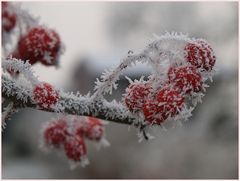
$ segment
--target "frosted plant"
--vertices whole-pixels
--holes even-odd
[[[209,79],[212,81],[216,59],[211,46],[203,39],[190,38],[182,33],[166,33],[160,36],[156,36],[154,40],[142,51],[138,53],[129,52],[127,56],[121,60],[119,65],[115,68],[105,71],[100,78],[96,80],[93,94],[82,95],[79,93],[66,92],[38,79],[32,70],[32,66],[39,62],[44,66],[58,66],[60,56],[63,52],[63,46],[60,37],[56,31],[40,24],[32,18],[26,18],[26,31],[20,31],[23,33],[19,39],[18,44],[13,52],[2,58],[2,94],[5,107],[3,110],[2,123],[5,123],[7,118],[16,110],[23,108],[31,108],[58,113],[60,117],[46,123],[42,130],[41,148],[44,150],[62,150],[71,162],[71,167],[73,168],[78,165],[85,166],[88,162],[85,141],[87,139],[95,143],[98,148],[102,146],[109,146],[109,142],[105,139],[105,122],[101,120],[134,126],[138,129],[139,140],[154,138],[146,130],[154,126],[164,127],[164,124],[178,124],[189,119],[192,111],[202,99],[207,87],[206,81]],[[132,80],[126,77],[129,82],[126,92],[122,95],[122,102],[117,102],[116,100],[108,101],[104,98],[106,94],[111,94],[118,86],[117,82],[124,69],[130,68],[138,63],[144,63],[151,67],[152,71],[148,77],[140,77],[139,80]],[[16,20],[19,16],[24,17],[31,16],[19,7]]]

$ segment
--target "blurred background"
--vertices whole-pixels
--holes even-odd
[[[120,60],[125,56],[129,50],[136,52],[140,51],[150,43],[154,33],[160,35],[167,31],[172,31],[188,33],[190,37],[205,38],[212,46],[217,58],[216,64],[218,71],[208,89],[202,103],[197,106],[190,120],[182,125],[165,131],[161,128],[153,129],[151,132],[155,139],[138,143],[137,130],[132,127],[129,132],[128,126],[114,123],[108,124],[106,128],[107,139],[112,143],[110,147],[97,151],[92,142],[87,142],[88,156],[90,163],[86,168],[81,168],[71,171],[64,155],[54,152],[46,154],[39,150],[39,141],[41,124],[57,116],[52,113],[47,113],[30,109],[26,109],[16,113],[8,123],[6,128],[2,133],[2,179],[24,179],[28,178],[55,179],[95,179],[100,178],[125,179],[238,179],[238,30],[238,2],[232,2],[100,2],[21,2],[22,8],[27,9],[33,16],[39,16],[41,22],[58,31],[66,47],[65,53],[61,58],[60,69],[48,68],[41,65],[34,65],[34,69],[40,80],[49,82],[68,91],[80,91],[83,95],[93,90],[94,82],[104,69],[117,66]],[[125,71],[125,75],[133,79],[150,73],[150,69],[144,65],[139,65],[134,68]],[[108,99],[121,100],[121,96],[128,83],[122,76],[119,89]]]

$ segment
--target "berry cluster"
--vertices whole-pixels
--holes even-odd
[[[2,2],[2,28],[3,32],[7,32],[7,33],[14,29],[15,25],[16,27],[17,18],[16,14],[11,6],[8,2]]]
[[[49,122],[45,127],[43,131],[43,135],[44,143],[45,147],[56,148],[63,148],[67,157],[71,160],[75,162],[82,162],[82,163],[86,161],[86,155],[87,151],[85,142],[85,138],[99,143],[104,137],[104,128],[102,123],[99,119],[91,117],[80,117],[79,119],[69,120],[65,118]]]
[[[134,113],[143,113],[145,118],[146,123],[159,125],[165,121],[169,118],[172,118],[180,113],[183,108],[185,103],[186,97],[201,92],[203,89],[203,73],[211,71],[214,65],[216,60],[211,47],[205,40],[199,39],[194,42],[187,43],[184,49],[185,57],[185,63],[179,65],[175,64],[169,67],[164,85],[156,90],[151,86],[150,80],[142,82],[140,81],[131,83],[126,90],[126,94],[124,96],[124,103],[129,110]]]
[[[39,62],[47,66],[58,65],[58,58],[61,51],[61,41],[59,35],[55,32],[57,31],[42,26],[38,26],[36,27],[30,28],[25,35],[21,36],[18,42],[17,46],[15,50],[11,55],[14,58],[20,59],[24,61],[29,60],[29,63],[33,65],[34,64],[38,62]]]

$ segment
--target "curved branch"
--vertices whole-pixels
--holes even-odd
[[[72,93],[71,94],[61,91],[61,96],[57,106],[61,108],[57,111],[53,108],[42,108],[35,104],[31,96],[31,88],[25,87],[22,85],[18,85],[15,80],[10,79],[6,76],[2,75],[2,97],[9,99],[13,102],[16,108],[31,108],[45,111],[50,112],[58,112],[82,116],[90,116],[109,121],[119,123],[126,124],[130,125],[136,122],[136,118],[121,104],[116,102],[117,101],[108,102],[104,99],[100,101],[101,100],[94,101],[91,97],[85,96],[77,96]]]
[[[139,62],[144,63],[148,63],[152,68],[152,73],[153,71],[152,78],[153,84],[159,85],[163,76],[165,76],[163,69],[166,69],[161,62],[165,60],[171,61],[177,59],[183,59],[183,55],[179,53],[179,47],[188,42],[193,41],[185,35],[181,33],[180,34],[176,33],[170,33],[166,32],[166,34],[161,36],[157,37],[157,39],[148,45],[143,51],[139,53],[134,55],[132,51],[129,51],[129,55],[122,60],[120,64],[115,68],[111,70],[107,70],[101,75],[100,79],[97,78],[95,85],[95,92],[93,95],[94,99],[100,99],[107,93],[112,94],[113,89],[117,89],[118,84],[116,83],[119,79],[119,77],[124,69],[135,65]],[[179,43],[179,46],[176,46],[176,44]]]

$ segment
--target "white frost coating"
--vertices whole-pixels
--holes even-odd
[[[95,143],[97,151],[98,149],[99,151],[101,147],[106,148],[104,147],[109,147],[110,146],[110,142],[105,138],[105,134],[102,139],[101,137],[101,140]]]
[[[32,68],[32,65],[28,63],[28,61],[25,62],[21,60],[15,58],[9,57],[7,58],[2,58],[2,67],[4,71],[10,71],[19,72],[23,75],[24,75],[26,79],[30,81],[31,83],[35,85],[39,83],[39,82],[38,78],[34,75]]]
[[[89,164],[89,160],[88,160],[87,156],[83,156],[82,155],[81,160],[82,161],[78,162],[75,161],[69,160],[70,170],[74,170],[75,169],[80,165],[82,167],[84,167],[88,165]]]
[[[139,55],[135,56],[128,56],[127,58],[123,59],[119,66],[115,69],[111,70],[106,70],[101,76],[101,82],[98,78],[95,83],[96,84],[94,90],[96,90],[95,95],[94,93],[93,98],[97,98],[96,99],[100,98],[106,93],[107,93],[111,94],[113,89],[117,89],[117,86],[116,81],[120,80],[119,79],[119,77],[124,69],[131,66],[136,63],[136,62],[141,60],[144,61],[144,55]]]
[[[2,117],[2,131],[6,126],[6,122],[10,115],[11,114],[14,112],[13,106],[14,106],[13,102],[11,102],[7,105],[8,106],[3,108]]]
[[[129,111],[123,104],[119,103],[115,100],[114,100],[110,102],[105,101],[107,100],[102,100],[102,105],[101,109],[106,117],[114,120],[115,119],[119,119],[123,120],[132,118],[132,124],[139,123],[141,120],[139,116],[137,116]],[[119,121],[120,123],[122,122],[120,121]]]
[[[79,115],[86,114],[86,113],[90,114],[90,110],[89,109],[91,106],[92,102],[91,102],[89,97],[88,96],[84,96],[78,95],[73,94],[73,92],[69,93],[66,93],[61,90],[60,92],[61,98],[58,102],[60,106],[61,104],[63,108],[63,111],[70,110],[74,113]]]
[[[144,140],[146,139],[146,136],[148,140],[155,139],[155,137],[151,135],[150,134],[148,128],[150,127],[145,127],[144,132],[140,130],[139,129],[137,134],[138,138],[138,142],[140,143]]]
[[[29,100],[31,96],[31,87],[23,86],[24,85],[19,85],[18,82],[15,81],[10,79],[10,78],[5,75],[2,75],[2,92],[8,96],[11,97],[11,96],[15,97],[16,101],[15,99],[16,103],[18,101],[24,104],[25,103],[29,102]]]

